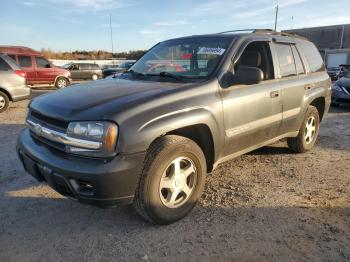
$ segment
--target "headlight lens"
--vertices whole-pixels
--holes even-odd
[[[337,85],[333,85],[333,90],[335,90],[341,92],[342,92],[342,88],[341,87]]]
[[[68,127],[67,132],[67,136],[87,141],[96,142],[101,142],[101,148],[97,149],[90,149],[82,147],[78,147],[67,145],[66,150],[71,153],[82,155],[97,157],[111,157],[115,155],[115,150],[118,134],[118,128],[116,124],[109,122],[93,122],[91,121],[87,122],[71,122]]]

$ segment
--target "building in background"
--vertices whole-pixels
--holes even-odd
[[[342,64],[350,64],[350,24],[342,24],[344,25],[339,25],[318,27],[286,30],[283,32],[290,33],[294,33],[303,36],[307,38],[315,44],[318,48],[321,54],[324,59],[327,68],[338,67]]]

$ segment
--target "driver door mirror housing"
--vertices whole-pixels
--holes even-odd
[[[234,74],[233,73],[229,71],[224,74],[220,81],[221,87],[225,88],[229,87],[233,85],[251,85],[260,83],[264,78],[262,70],[256,67],[253,67],[239,66]]]

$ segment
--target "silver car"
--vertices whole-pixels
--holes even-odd
[[[4,54],[0,54],[0,113],[4,112],[8,108],[10,101],[15,102],[22,100],[28,99],[31,93],[31,89],[26,85],[26,74],[11,58]]]

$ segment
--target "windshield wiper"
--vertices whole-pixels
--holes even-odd
[[[138,72],[137,72],[133,70],[129,70],[123,73],[124,74],[130,73],[133,77],[134,79],[136,76],[140,76],[145,77],[145,74]]]
[[[185,81],[183,76],[181,76],[174,74],[164,71],[163,71],[158,74],[146,74],[146,76],[155,76],[166,77],[174,79],[184,83],[187,81]]]

